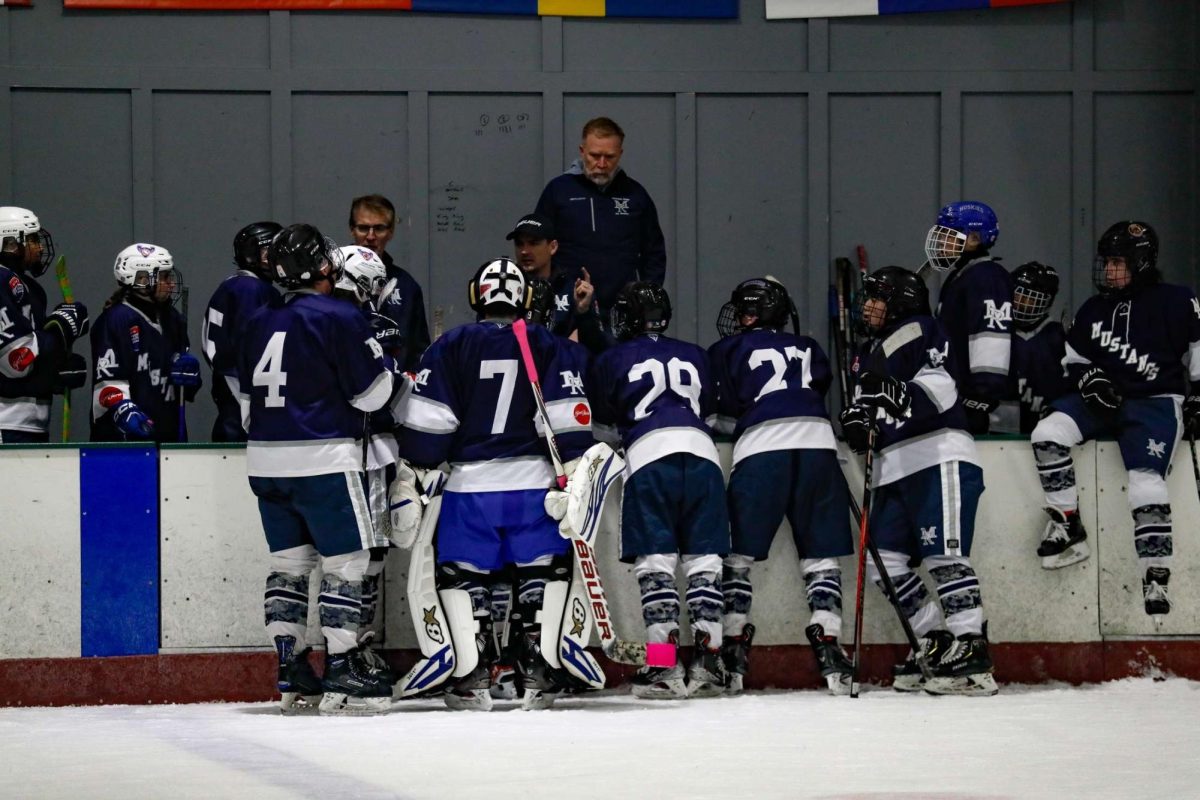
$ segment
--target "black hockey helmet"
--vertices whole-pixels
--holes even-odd
[[[555,297],[551,283],[543,279],[528,279],[530,298],[529,306],[524,315],[527,322],[539,324],[544,326],[549,324],[553,316],[555,308]]]
[[[1143,222],[1130,220],[1116,223],[1109,227],[1099,239],[1093,273],[1093,283],[1101,295],[1118,296],[1127,294],[1137,287],[1159,282],[1161,276],[1156,266],[1159,245],[1158,236],[1151,226]],[[1124,276],[1109,269],[1107,265],[1108,259],[1123,258],[1129,274]]]
[[[233,240],[234,262],[239,269],[248,270],[267,280],[271,279],[271,274],[263,262],[263,257],[274,236],[282,230],[282,225],[272,221],[260,221],[248,225],[238,231]]]
[[[1031,330],[1041,324],[1048,315],[1059,289],[1059,277],[1054,267],[1034,261],[1020,265],[1013,273],[1014,287],[1012,305],[1012,317],[1014,325],[1020,330]]]
[[[341,272],[342,255],[334,242],[321,234],[317,228],[309,224],[294,224],[281,230],[272,240],[268,248],[268,265],[273,279],[287,289],[296,289],[310,285],[326,277],[335,283]]]
[[[482,263],[468,283],[468,297],[470,306],[477,314],[482,315],[489,313],[507,315],[523,314],[530,306],[531,290],[520,267],[512,260],[506,257],[501,257]]]
[[[625,285],[619,292],[610,312],[610,321],[613,334],[618,340],[625,341],[643,332],[662,333],[668,328],[672,313],[671,304],[666,290],[660,285],[643,281],[636,281]]]
[[[854,309],[854,322],[859,331],[865,335],[871,335],[913,316],[930,315],[929,296],[928,290],[922,278],[911,270],[897,266],[887,266],[877,270],[866,277]],[[887,307],[884,313],[866,307],[870,300],[882,301]]]
[[[744,281],[734,288],[729,301],[723,305],[718,314],[717,328],[720,336],[727,337],[746,329],[765,328],[775,330],[783,329],[794,312],[794,306],[784,286],[772,278],[764,277]],[[748,326],[743,326],[741,320],[746,317],[755,317],[756,321]]]

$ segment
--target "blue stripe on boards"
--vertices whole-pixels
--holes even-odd
[[[989,0],[879,0],[879,15],[933,11],[945,11],[979,9],[985,9],[990,8]]]
[[[82,448],[80,452],[81,552],[81,655],[85,657],[154,654],[158,652],[160,624],[159,605],[158,458],[156,448],[152,447]]]

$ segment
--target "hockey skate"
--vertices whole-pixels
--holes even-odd
[[[639,668],[631,679],[632,693],[635,697],[646,699],[678,699],[687,697],[684,666],[677,660],[672,667],[654,667],[647,665]],[[669,643],[673,646],[677,646],[678,638],[678,631],[672,631],[669,637]]]
[[[825,680],[829,693],[835,695],[846,695],[850,694],[853,671],[853,667],[835,637],[826,635],[822,625],[814,623],[806,627],[805,633],[813,649],[822,676]]]
[[[501,663],[493,666],[491,670],[489,693],[494,700],[513,700],[518,698],[517,676],[514,667],[508,664]]]
[[[902,692],[916,692],[921,690],[926,682],[917,660],[916,654],[910,650],[906,660],[893,668],[893,689]],[[954,636],[947,630],[933,630],[917,641],[928,666],[932,670],[955,642]]]
[[[520,634],[520,648],[517,660],[517,677],[523,690],[522,709],[527,710],[548,709],[561,694],[564,688],[561,682],[556,679],[555,672],[546,662],[540,646],[540,631],[526,631]]]
[[[384,713],[390,709],[392,692],[392,687],[385,677],[370,666],[360,649],[334,655],[326,654],[325,673],[322,683],[324,692],[319,709],[321,715],[336,716],[366,716]]]
[[[1168,594],[1168,585],[1170,577],[1170,569],[1163,567],[1148,567],[1143,578],[1143,585],[1144,605],[1146,614],[1150,615],[1156,625],[1161,626],[1165,620],[1161,618],[1171,611],[1171,604]]]
[[[1086,560],[1091,553],[1086,540],[1087,534],[1077,512],[1066,514],[1054,508],[1046,508],[1050,518],[1046,525],[1041,542],[1037,550],[1043,570],[1059,569]]]
[[[953,641],[950,647],[933,667],[933,676],[925,682],[924,689],[928,694],[947,695],[990,696],[999,692],[993,674],[993,663],[991,659],[986,638],[981,634],[964,634]]]
[[[359,649],[366,664],[379,674],[393,686],[399,681],[402,676],[396,673],[382,656],[370,646],[377,632],[368,629],[359,639]]]
[[[687,670],[687,696],[695,698],[715,697],[724,693],[726,680],[724,666],[720,649],[711,646],[711,637],[708,633],[696,632],[693,652],[693,658]]]
[[[476,635],[476,644],[479,654],[475,668],[467,675],[457,679],[446,690],[443,696],[446,706],[452,710],[492,711],[493,701],[490,693],[491,677],[491,664],[497,659],[492,644],[491,630],[488,629]]]
[[[725,694],[733,696],[741,694],[743,690],[744,678],[748,673],[749,652],[756,628],[753,624],[745,624],[742,629],[742,633],[738,636],[724,636],[721,650],[722,660],[725,668],[726,680]]]
[[[305,711],[315,710],[323,692],[321,680],[317,677],[308,660],[312,648],[305,648],[299,652],[295,652],[295,638],[290,636],[275,636],[275,644],[279,661],[278,666],[277,688],[281,695],[280,710],[283,715],[292,715]]]

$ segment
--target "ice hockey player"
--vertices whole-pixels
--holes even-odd
[[[971,434],[988,433],[991,413],[1007,393],[1011,351],[1011,316],[1012,284],[1009,272],[989,253],[999,234],[996,214],[988,205],[976,201],[958,201],[942,207],[926,238],[925,249],[929,264],[936,270],[950,272],[943,280],[936,315],[943,325],[958,363],[953,373]]]
[[[731,475],[727,495],[732,535],[732,553],[725,559],[723,576],[724,608],[722,653],[729,683],[727,693],[740,693],[747,670],[754,627],[748,620],[752,599],[751,566],[767,557],[779,524],[787,517],[801,562],[808,605],[812,614],[806,633],[814,649],[820,671],[832,694],[848,693],[852,667],[837,642],[842,624],[840,557],[853,554],[846,482],[837,460],[837,445],[824,400],[832,378],[827,356],[812,338],[785,331],[789,318],[795,320],[794,306],[784,287],[772,278],[756,278],[739,283],[718,315],[717,328],[723,338],[708,349],[717,391],[717,432],[734,435]]]
[[[722,558],[730,552],[729,525],[720,460],[706,420],[715,415],[715,394],[706,353],[698,346],[664,336],[672,315],[668,293],[656,283],[632,282],[620,290],[611,312],[612,331],[620,343],[595,359],[589,381],[596,438],[623,445],[627,467],[622,497],[620,560],[633,563],[640,590],[647,642],[679,644],[680,601],[675,582],[676,567],[681,560],[687,577],[686,600],[692,625],[695,654],[685,676],[682,665],[640,668],[633,678],[633,694],[646,698],[709,697],[724,692],[725,675],[721,656]]]
[[[1019,404],[1019,433],[1029,435],[1040,419],[1049,412],[1050,402],[1069,391],[1069,386],[1062,363],[1065,353],[1066,334],[1060,322],[1048,318],[1059,289],[1059,276],[1053,267],[1034,261],[1022,265],[1013,272],[1012,320],[1013,324],[1010,394]]]
[[[432,344],[421,358],[413,391],[405,405],[400,454],[417,468],[432,469],[446,462],[450,468],[436,533],[436,582],[454,645],[456,668],[443,697],[451,709],[491,710],[490,672],[498,657],[492,627],[490,586],[509,564],[515,565],[515,600],[509,617],[516,646],[517,671],[526,708],[549,707],[566,681],[541,652],[559,645],[541,638],[546,619],[562,619],[563,609],[544,607],[545,597],[567,595],[547,589],[550,583],[569,581],[572,567],[568,543],[544,508],[548,488],[555,485],[555,473],[537,424],[535,400],[511,324],[528,309],[530,291],[520,267],[507,257],[481,264],[468,284],[468,300],[479,321],[454,328]],[[579,348],[536,324],[526,328],[531,349],[543,381],[544,397],[564,460],[575,460],[592,444],[590,418],[581,365],[571,359]]]
[[[1116,436],[1128,477],[1128,499],[1133,519],[1134,545],[1142,573],[1145,612],[1157,618],[1171,611],[1168,588],[1173,550],[1171,508],[1165,479],[1182,432],[1194,436],[1200,429],[1200,304],[1191,288],[1163,283],[1157,265],[1159,243],[1156,231],[1143,221],[1121,221],[1108,228],[1099,240],[1092,280],[1098,293],[1086,301],[1076,315],[1067,338],[1065,366],[1075,390],[1052,403],[1053,411],[1035,427],[1031,440],[1050,519],[1038,550],[1044,568],[1062,567],[1088,557],[1086,534],[1078,514],[1078,496],[1070,448],[1101,435]]]
[[[205,311],[202,323],[202,352],[213,373],[211,392],[217,411],[212,431],[212,441],[217,442],[245,442],[246,436],[237,399],[238,394],[236,356],[241,339],[241,329],[252,312],[279,295],[272,283],[266,261],[267,249],[272,239],[283,227],[273,221],[261,221],[247,225],[238,231],[233,240],[234,273],[223,280],[214,292]]]
[[[359,638],[360,648],[365,658],[393,684],[399,679],[384,659],[369,647],[375,636],[374,624],[380,593],[379,589],[388,552],[393,543],[403,547],[411,546],[411,539],[392,529],[388,492],[401,469],[412,486],[411,469],[399,460],[396,430],[398,425],[397,408],[407,395],[411,383],[407,376],[396,375],[397,389],[391,402],[366,416],[367,437],[364,451],[366,492],[372,523],[372,535],[369,543],[370,561],[363,579],[362,610]],[[351,303],[363,313],[377,342],[385,353],[397,353],[403,347],[398,322],[375,311],[388,281],[385,264],[375,251],[357,244],[340,247],[343,269],[334,287],[333,296]],[[414,486],[409,501],[418,500]],[[415,529],[408,532],[415,536]]]
[[[185,401],[192,402],[201,385],[198,359],[188,351],[189,341],[183,317],[175,307],[184,283],[170,252],[158,245],[137,242],[123,249],[117,256],[113,268],[118,287],[95,322],[91,335],[93,368],[92,441],[137,441],[174,442],[180,440],[178,392],[183,392]]]
[[[918,274],[889,265],[866,277],[856,310],[856,322],[867,339],[851,365],[854,401],[839,417],[849,448],[863,454],[873,442],[875,451],[869,531],[898,594],[901,610],[909,619],[933,674],[924,681],[913,653],[895,669],[893,687],[901,692],[923,689],[934,694],[992,695],[998,691],[987,641],[980,585],[969,559],[979,498],[984,488],[973,439],[967,431],[963,406],[952,378],[956,353],[940,323],[929,315],[928,291]],[[936,586],[939,603],[931,602],[925,583],[913,568],[923,562]],[[873,562],[869,562],[872,581],[881,582]]]
[[[0,443],[48,443],[51,399],[54,392],[84,386],[88,367],[82,356],[71,352],[74,342],[87,333],[89,322],[86,306],[80,302],[60,304],[48,315],[46,292],[36,281],[54,261],[55,250],[52,238],[34,213],[24,208],[0,206]]]
[[[359,646],[363,588],[373,533],[363,481],[364,415],[382,407],[394,397],[394,363],[377,343],[361,311],[330,296],[342,270],[338,247],[310,224],[288,226],[273,239],[268,251],[268,265],[285,294],[257,310],[246,323],[243,344],[238,355],[239,399],[246,411],[248,439],[246,457],[250,486],[257,499],[271,559],[265,592],[266,631],[277,649],[282,709],[291,712],[302,699],[309,706],[320,693],[320,713],[328,715],[371,715],[388,710],[393,690],[386,676],[371,665]],[[318,612],[326,647],[324,678],[318,682],[308,663],[307,633],[309,576],[319,561],[323,572]]]

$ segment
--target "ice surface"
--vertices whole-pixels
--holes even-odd
[[[993,698],[930,697],[868,687],[857,700],[814,692],[749,693],[739,698],[663,702],[641,701],[621,692],[561,699],[550,711],[522,712],[517,704],[499,703],[493,713],[449,712],[436,700],[405,701],[386,716],[370,718],[281,717],[273,705],[257,704],[0,709],[0,796],[15,798],[173,798],[333,799],[342,798],[690,798],[870,798],[988,798],[1154,798],[1200,798],[1200,682],[1131,679],[1092,687],[1005,687]]]

